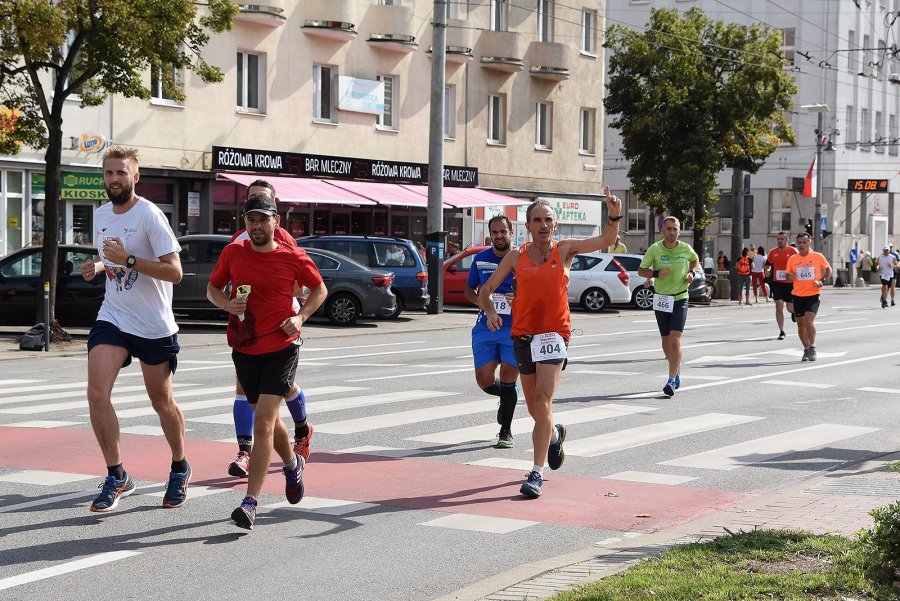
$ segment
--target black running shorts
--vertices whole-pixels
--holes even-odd
[[[818,312],[820,304],[820,295],[814,295],[812,296],[793,296],[793,302],[794,312],[795,316],[799,318],[804,316],[808,312],[815,314]]]
[[[282,397],[287,395],[294,381],[299,357],[299,347],[293,343],[284,349],[270,353],[255,355],[247,354],[232,350],[232,356],[237,377],[246,395],[248,402],[252,404],[257,403],[260,395],[264,394]]]

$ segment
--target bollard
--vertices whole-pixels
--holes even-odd
[[[50,286],[50,282],[44,282],[43,289],[44,287],[44,322],[45,326],[44,331],[44,351],[49,353],[50,347]]]

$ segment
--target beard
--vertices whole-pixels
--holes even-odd
[[[270,244],[274,236],[261,231],[257,232],[249,231],[248,234],[252,244],[258,247],[264,247]]]
[[[114,195],[109,186],[105,186],[105,190],[110,201],[116,205],[122,205],[128,202],[132,198],[134,189],[134,184],[128,185],[122,184],[120,193]]]
[[[505,242],[499,242],[493,241],[493,248],[498,251],[505,251],[509,249],[511,244],[509,241]]]

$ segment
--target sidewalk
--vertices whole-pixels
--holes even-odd
[[[868,511],[900,500],[900,473],[887,471],[887,463],[900,461],[899,452],[836,470],[749,500],[743,503],[671,529],[651,534],[625,533],[623,537],[603,540],[588,549],[521,566],[442,597],[434,601],[527,601],[543,599],[565,590],[602,579],[627,569],[639,561],[676,545],[707,541],[730,532],[747,531],[760,528],[802,530],[818,534],[830,533],[853,537],[860,529],[873,525]]]

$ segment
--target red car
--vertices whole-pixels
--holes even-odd
[[[443,303],[450,305],[460,305],[473,306],[464,295],[464,291],[475,253],[491,247],[487,246],[472,246],[445,260],[443,267]]]

